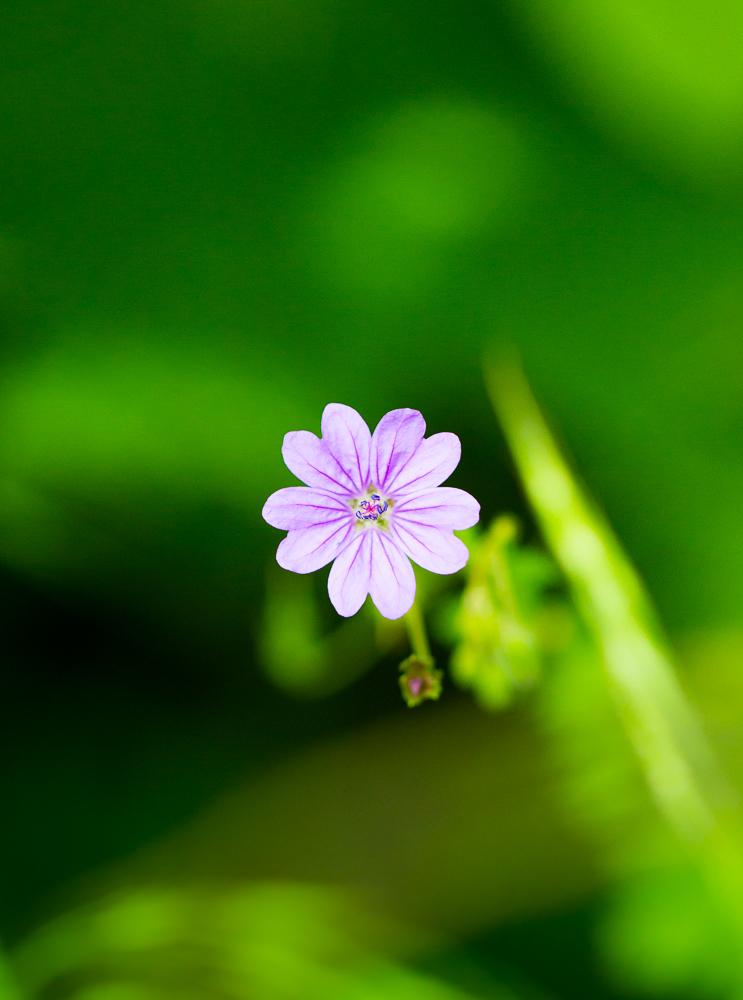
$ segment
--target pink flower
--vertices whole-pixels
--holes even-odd
[[[415,598],[415,577],[409,558],[425,569],[442,574],[454,573],[465,565],[470,552],[452,532],[472,526],[479,520],[479,504],[471,495],[459,489],[441,486],[460,462],[461,446],[457,435],[442,432],[424,439],[425,421],[419,411],[399,408],[384,415],[373,434],[356,410],[341,404],[329,404],[322,414],[322,438],[304,430],[285,434],[282,453],[288,469],[307,485],[282,489],[270,496],[263,509],[263,516],[270,525],[289,532],[277,549],[277,562],[286,570],[307,574],[333,562],[328,581],[329,597],[338,614],[348,617],[359,611],[368,593],[384,618],[397,619],[409,610]]]

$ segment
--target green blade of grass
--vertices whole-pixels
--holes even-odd
[[[698,841],[711,832],[720,816],[729,812],[733,798],[693,710],[679,684],[669,650],[647,594],[613,532],[570,471],[518,365],[511,363],[487,366],[486,380],[492,403],[503,429],[526,493],[548,543],[571,588],[577,606],[599,649],[619,713],[658,805],[674,828],[687,840]]]

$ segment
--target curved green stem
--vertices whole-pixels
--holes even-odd
[[[404,618],[405,624],[414,654],[422,661],[430,665],[434,663],[428,640],[424,619],[419,606],[416,601]]]

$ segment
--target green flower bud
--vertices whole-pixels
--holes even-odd
[[[401,675],[399,680],[403,699],[410,708],[416,707],[426,700],[438,700],[442,690],[443,673],[435,667],[433,661],[413,654],[400,664]]]

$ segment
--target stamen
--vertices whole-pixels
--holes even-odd
[[[356,511],[356,517],[360,520],[376,520],[387,511],[388,507],[387,501],[382,499],[379,494],[373,493],[370,497],[363,499],[359,502],[360,509]]]

